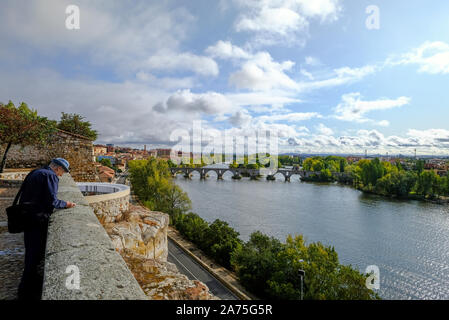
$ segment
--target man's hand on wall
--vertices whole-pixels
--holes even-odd
[[[67,208],[72,208],[76,206],[76,203],[71,202],[67,201],[66,209]]]

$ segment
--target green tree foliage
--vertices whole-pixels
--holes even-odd
[[[99,163],[104,166],[106,166],[110,168],[114,167],[112,165],[112,164],[111,160],[108,158],[101,158],[103,159],[99,160]]]
[[[363,190],[377,193],[383,195],[400,197],[405,198],[413,194],[414,197],[419,196],[423,198],[434,198],[443,195],[449,195],[449,190],[446,183],[448,177],[440,177],[432,170],[424,170],[424,161],[420,160],[416,161],[414,165],[414,170],[406,171],[403,165],[397,160],[394,165],[388,162],[380,162],[377,158],[373,160],[360,160],[353,171],[357,187]]]
[[[421,174],[424,170],[425,161],[423,160],[417,160],[415,164],[415,171],[419,174]]]
[[[383,195],[392,195],[403,198],[408,196],[417,182],[417,177],[416,173],[410,172],[400,171],[396,171],[385,175],[376,182],[376,192]]]
[[[298,156],[280,155],[279,154],[278,159],[279,161],[282,166],[290,166],[299,165],[301,164],[300,157]]]
[[[180,187],[173,183],[170,183],[167,188],[165,192],[164,201],[162,201],[158,209],[160,211],[168,213],[170,216],[174,217],[184,213],[191,209],[191,201],[188,196]]]
[[[130,177],[134,192],[143,202],[146,206],[152,210],[162,211],[172,215],[184,213],[191,208],[191,203],[186,193],[181,190],[178,186],[173,183],[167,162],[159,159],[151,158],[148,160],[134,160],[128,162]]]
[[[360,169],[359,173],[361,181],[366,188],[372,189],[375,185],[378,179],[382,178],[385,172],[384,167],[378,158],[373,159],[375,160],[359,160],[358,166]]]
[[[304,299],[334,299],[367,300],[380,298],[372,290],[365,288],[366,276],[361,274],[350,266],[345,266],[340,264],[334,248],[325,246],[318,242],[306,245],[301,235],[294,237],[288,236],[285,245],[273,239],[259,233],[251,234],[251,239],[232,255],[232,262],[243,285],[254,288],[260,298],[277,299],[287,299],[298,300],[300,296],[301,282],[299,275],[299,270],[304,270],[306,275],[304,281]]]
[[[229,268],[231,266],[230,259],[232,252],[239,249],[242,244],[238,233],[225,222],[217,219],[210,225],[195,213],[189,213],[187,214],[179,214],[175,216],[174,225],[181,234],[194,243],[207,254],[222,265]]]
[[[276,264],[274,263],[282,249],[282,243],[276,239],[263,234],[258,230],[250,235],[249,241],[240,246],[232,253],[231,260],[231,264],[236,271],[237,274],[242,285],[247,288],[257,296],[261,298],[266,298],[270,297],[270,291],[267,282],[272,276],[276,270]]]
[[[10,148],[13,144],[24,146],[37,144],[44,145],[49,142],[48,141],[49,136],[55,131],[56,123],[44,117],[38,116],[36,110],[30,109],[26,103],[22,102],[19,107],[15,107],[11,100],[7,105],[0,103],[0,144],[4,145],[5,149],[0,166],[0,174],[4,170],[6,163],[7,155]]]
[[[322,182],[328,182],[333,181],[333,176],[331,171],[329,170],[331,169],[322,169],[320,173],[319,180]]]
[[[313,158],[308,158],[304,160],[303,165],[304,170],[309,171],[313,171],[317,172],[321,171],[324,167],[324,162],[322,158],[320,157],[315,157]]]
[[[199,246],[203,244],[206,231],[209,228],[209,224],[195,213],[189,213],[185,214],[177,215],[174,222],[174,225],[178,231],[182,234],[188,239]]]
[[[216,261],[224,266],[229,268],[231,265],[230,263],[231,253],[242,245],[242,242],[239,237],[239,233],[229,226],[227,222],[218,219],[213,222],[205,232],[204,245],[203,250],[204,250],[216,259]]]
[[[92,140],[96,140],[98,135],[96,130],[91,129],[91,123],[88,121],[82,121],[85,119],[81,115],[75,114],[71,114],[62,112],[62,115],[57,127],[62,130],[81,135],[86,137]]]
[[[432,170],[428,171],[423,171],[418,177],[417,185],[416,188],[416,192],[421,195],[425,197],[429,197],[432,198],[439,194],[441,190],[440,189],[440,182],[441,178]]]

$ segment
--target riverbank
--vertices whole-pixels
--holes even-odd
[[[438,204],[442,205],[449,204],[449,197],[440,196],[437,198],[427,198],[423,196],[410,194],[408,196],[404,197],[399,197],[395,195],[387,195],[368,190],[367,189],[359,188],[352,186],[355,189],[360,191],[366,194],[370,194],[382,197],[389,199],[405,200],[413,200],[431,203]]]
[[[421,195],[413,194],[409,194],[408,196],[400,197],[396,195],[388,195],[371,190],[367,188],[354,186],[353,182],[346,180],[341,181],[341,180],[333,178],[332,182],[327,180],[322,180],[318,177],[309,177],[307,178],[303,178],[299,179],[303,182],[319,184],[337,184],[351,187],[362,192],[367,194],[371,194],[387,198],[388,199],[409,200],[413,200],[426,202],[444,205],[449,203],[449,197],[443,196],[439,196],[434,198],[426,197]]]

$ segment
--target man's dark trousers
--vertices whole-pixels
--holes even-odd
[[[25,253],[25,266],[21,281],[19,286],[18,295],[19,300],[40,300],[42,294],[43,276],[40,267],[41,262],[44,260],[47,236],[48,224],[48,215],[42,214],[36,214],[27,224],[24,231]]]

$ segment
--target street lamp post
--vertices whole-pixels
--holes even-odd
[[[301,278],[301,285],[300,292],[301,292],[300,296],[300,300],[303,300],[303,286],[305,274],[305,271],[303,270],[299,270],[299,274]]]
[[[301,280],[300,293],[300,300],[303,300],[303,289],[304,283],[305,271],[301,269],[298,272]],[[300,264],[301,263],[305,261],[302,259],[299,260]]]

